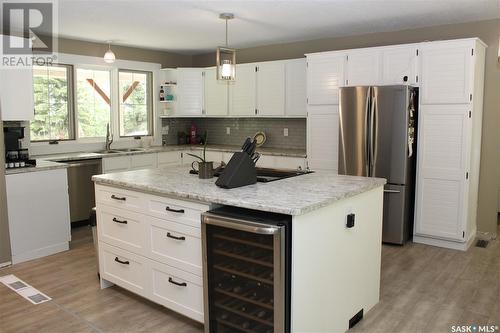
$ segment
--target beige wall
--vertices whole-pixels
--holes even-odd
[[[478,231],[496,233],[497,215],[497,191],[500,187],[500,140],[499,136],[500,122],[500,65],[497,61],[498,44],[500,35],[500,20],[492,20],[431,27],[391,32],[378,33],[338,38],[323,39],[273,45],[237,50],[237,63],[296,58],[303,57],[304,53],[396,44],[404,43],[419,42],[430,40],[477,37],[481,38],[488,46],[486,58],[483,127],[478,212]],[[194,56],[193,61],[193,66],[209,66],[215,63],[214,53]]]
[[[189,67],[192,63],[192,56],[161,51],[154,50],[120,46],[112,46],[112,49],[118,59],[158,63],[162,64],[162,67]],[[65,53],[83,55],[89,56],[102,57],[108,48],[107,44],[83,41],[63,38],[59,38],[58,52]]]

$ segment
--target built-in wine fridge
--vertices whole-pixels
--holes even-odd
[[[203,248],[205,332],[210,333],[282,333],[290,331],[291,236],[291,216],[229,207],[221,207],[202,214],[202,226]]]

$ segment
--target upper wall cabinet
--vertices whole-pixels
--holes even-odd
[[[243,64],[239,65],[236,65],[236,80],[229,85],[229,114],[233,116],[247,116],[256,115],[256,68],[255,64]]]
[[[287,60],[285,65],[286,71],[286,81],[285,86],[286,90],[285,97],[286,95],[285,106],[285,115],[291,117],[305,117],[307,114],[307,96],[306,92],[307,90],[306,61],[305,57],[300,59]]]
[[[283,116],[285,113],[285,61],[275,61],[271,62],[258,63],[257,67],[257,114],[263,116]]]
[[[463,41],[449,41],[425,43],[420,48],[421,92],[421,102],[424,104],[443,104],[468,103],[472,98],[471,94],[473,78],[473,55],[474,41],[470,40]]]
[[[338,104],[339,100],[338,87],[344,84],[344,68],[346,60],[346,54],[343,52],[326,52],[328,53],[316,54],[307,54],[307,101],[309,105],[321,105]]]
[[[4,121],[15,121],[32,120],[34,116],[33,87],[33,75],[32,66],[27,67],[21,67],[5,69],[0,69],[0,103],[1,119]],[[17,39],[22,39],[17,37],[10,37]],[[4,36],[0,35],[0,39]]]
[[[204,91],[204,100],[205,104],[204,108],[206,116],[226,116],[228,113],[228,91],[229,87],[227,82],[217,80],[216,75],[216,68],[205,68]]]
[[[380,65],[381,53],[380,49],[377,48],[373,49],[350,50],[347,54],[346,78],[345,85],[351,86],[368,85],[376,85],[381,83],[381,76]]]
[[[410,45],[406,45],[381,48],[382,60],[382,76],[381,80],[383,85],[411,84],[412,85],[418,84],[417,67],[418,49],[416,45],[412,44]]]
[[[199,68],[179,68],[177,71],[177,89],[178,95],[177,106],[174,115],[179,116],[201,116],[203,113],[203,90],[204,86],[203,79],[203,69]]]

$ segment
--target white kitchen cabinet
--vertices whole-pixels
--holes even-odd
[[[70,219],[67,174],[67,169],[50,170],[6,175],[6,182],[7,204],[12,260],[14,264],[46,256],[69,249],[70,233]]]
[[[324,53],[310,54],[306,54],[307,58],[307,101],[309,105],[323,105],[338,104],[339,99],[338,88],[344,84],[344,70],[346,59],[346,52],[322,52]]]
[[[210,116],[228,116],[228,97],[229,83],[223,81],[217,80],[216,75],[216,68],[212,67],[213,68],[206,68],[204,78],[204,105],[205,115]]]
[[[149,154],[143,154],[131,155],[130,158],[130,168],[131,170],[135,170],[151,168],[156,168],[157,166],[157,155],[156,153],[153,153]]]
[[[203,68],[177,68],[177,105],[174,116],[180,116],[191,117],[189,116],[197,117],[201,116],[203,112],[203,91],[204,87],[203,72]]]
[[[305,58],[287,60],[285,64],[286,72],[286,85],[285,115],[288,117],[306,117],[307,113],[307,85],[306,62]]]
[[[31,66],[21,66],[17,67],[4,69],[0,69],[0,113],[1,111],[3,121],[21,121],[32,120],[34,116],[33,85],[33,72]],[[21,38],[11,36],[10,38],[21,40]],[[4,38],[1,34],[0,38]]]
[[[285,61],[273,61],[271,62],[258,63],[257,68],[257,81],[256,85],[257,89],[257,114],[260,116],[272,116],[276,117],[285,115]]]
[[[158,161],[158,167],[173,166],[181,165],[182,163],[182,152],[180,151],[173,151],[169,152],[159,152],[157,157]]]
[[[338,105],[325,106],[310,108],[308,112],[307,125],[307,155],[308,167],[313,170],[331,170],[337,172],[338,170],[339,114]]]
[[[198,161],[200,160],[188,154],[193,154],[198,156],[203,157],[203,150],[201,149],[197,149],[195,150],[188,150],[183,152],[183,164],[187,165],[191,165],[193,161]],[[214,162],[214,167],[215,167],[219,166],[221,161],[223,161],[223,157],[222,152],[218,151],[208,150],[206,152],[206,160]]]
[[[151,168],[155,168],[158,166],[157,159],[157,153],[150,153],[148,154],[142,154],[128,155],[118,156],[104,157],[102,160],[102,169],[103,173],[108,173],[125,171],[130,170],[135,170]]]
[[[236,80],[229,85],[229,116],[256,116],[256,64],[241,64],[236,66]]]
[[[307,166],[306,163],[306,159],[304,158],[298,157],[276,156],[275,155],[274,167],[280,169],[291,169],[298,170],[296,169],[305,170]]]
[[[485,46],[478,38],[465,40],[443,41],[428,43],[421,47],[421,101],[419,115],[416,188],[416,199],[414,237],[415,242],[461,250],[466,250],[475,239],[481,144],[483,87],[484,77]]]
[[[475,56],[473,50],[476,46],[476,42],[472,39],[467,40],[431,42],[429,43],[423,43],[420,48],[421,92],[421,104],[444,104],[469,103],[472,99],[472,94],[474,78],[474,66]]]
[[[373,85],[377,85],[381,83],[381,52],[379,48],[371,48],[367,49],[351,50],[347,51],[346,66],[346,78],[345,85],[348,86]]]
[[[392,47],[385,47],[381,48],[382,60],[382,73],[381,84],[386,85],[409,84],[414,85],[418,84],[417,69],[418,61],[417,61],[419,52],[417,44],[410,44],[408,45],[400,45]]]

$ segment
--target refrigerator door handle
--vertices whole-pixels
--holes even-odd
[[[370,121],[369,143],[370,168],[370,172],[369,176],[373,176],[373,167],[375,163],[377,153],[375,144],[376,136],[377,109],[377,100],[374,92],[372,89],[372,94],[373,94],[371,103],[370,114]]]
[[[370,139],[368,129],[369,131],[369,117],[371,105],[371,87],[369,87],[367,91],[365,102],[365,120],[364,125],[365,141],[364,145],[365,155],[365,167],[366,175],[370,177],[370,166],[369,143]]]

